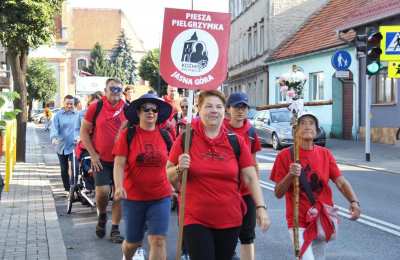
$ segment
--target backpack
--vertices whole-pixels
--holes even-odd
[[[167,147],[167,151],[169,152],[171,150],[173,143],[168,131],[164,129],[160,128],[159,129],[160,133]],[[129,124],[128,127],[127,137],[128,151],[129,153],[129,148],[132,141],[136,133],[136,126],[132,124]]]
[[[255,144],[256,136],[256,131],[254,127],[252,125],[247,132],[248,136],[250,140],[250,146],[251,144],[250,149],[251,149],[250,151],[254,150],[252,149],[254,144]]]

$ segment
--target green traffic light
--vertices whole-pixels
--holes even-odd
[[[378,73],[381,68],[381,66],[379,62],[373,61],[375,62],[370,63],[367,67],[367,74],[370,75],[374,75]]]

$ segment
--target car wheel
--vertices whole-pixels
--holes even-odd
[[[274,133],[272,136],[272,146],[274,150],[279,150],[281,147],[278,136]]]

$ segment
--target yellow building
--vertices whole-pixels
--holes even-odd
[[[111,50],[115,45],[122,29],[130,42],[133,51],[132,56],[138,63],[145,54],[145,51],[142,40],[138,37],[123,11],[119,9],[74,8],[70,7],[67,0],[63,4],[62,15],[55,17],[55,23],[56,27],[54,44],[47,46],[42,46],[35,50],[32,50],[29,57],[42,57],[47,59],[50,65],[54,68],[58,86],[57,95],[55,99],[56,106],[60,105],[64,96],[68,94],[75,95],[75,88],[76,78],[82,68],[89,65],[90,53],[96,42],[99,42],[107,54],[111,54]]]

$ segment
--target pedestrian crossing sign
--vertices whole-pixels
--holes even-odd
[[[388,77],[391,78],[400,78],[400,61],[389,61],[388,64]]]
[[[382,53],[380,56],[380,60],[385,61],[399,61],[400,59],[400,26],[395,25],[397,26],[380,26],[379,30],[383,37],[381,44]]]

